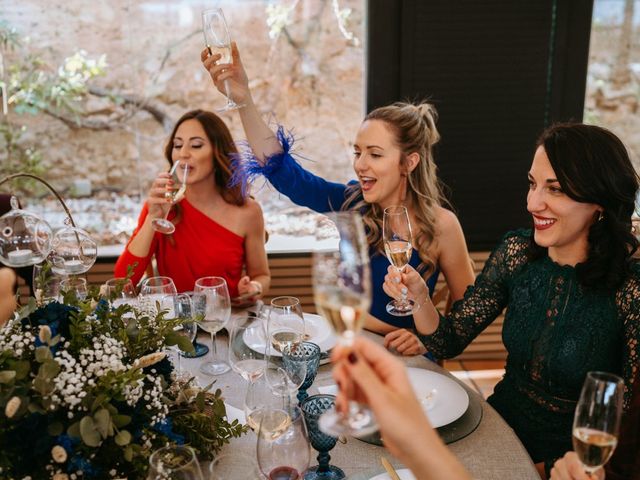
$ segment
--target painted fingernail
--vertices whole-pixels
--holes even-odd
[[[357,357],[355,353],[354,352],[350,352],[348,356],[348,359],[349,363],[354,364],[357,362]]]
[[[400,278],[398,277],[393,277],[394,284],[395,283],[400,283]]]
[[[405,295],[409,292],[408,291],[406,287],[402,287],[401,289],[401,293],[404,295]]]

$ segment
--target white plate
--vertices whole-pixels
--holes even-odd
[[[308,337],[306,341],[316,343],[320,348],[322,352],[327,352],[335,346],[337,342],[337,337],[330,325],[324,318],[316,314],[304,313],[305,327],[305,332]],[[253,350],[263,354],[265,353],[266,341],[262,333],[254,330],[244,332],[243,339],[246,345]],[[282,354],[274,349],[270,350],[273,356],[282,356]]]
[[[410,470],[406,469],[395,470],[401,480],[416,480],[416,477],[412,474]],[[386,473],[383,473],[370,478],[370,480],[391,480],[390,476]]]
[[[466,390],[454,380],[441,374],[424,369],[414,368],[408,368],[409,379],[419,400],[424,401],[427,397],[435,389],[436,391],[432,400],[427,407],[426,402],[422,403],[426,413],[433,427],[436,428],[449,424],[461,417],[467,410],[469,403],[469,398]]]

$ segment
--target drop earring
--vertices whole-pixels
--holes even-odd
[[[602,221],[604,217],[604,212],[602,211],[600,211],[599,214],[597,221]]]

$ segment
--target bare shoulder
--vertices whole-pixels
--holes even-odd
[[[259,202],[251,198],[248,198],[242,208],[247,216],[254,219],[263,217],[263,212]]]
[[[444,239],[459,235],[462,231],[461,225],[456,215],[451,211],[443,207],[437,207],[436,214],[437,234]]]

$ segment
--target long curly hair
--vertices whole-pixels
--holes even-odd
[[[184,113],[176,123],[169,137],[164,150],[165,157],[171,166],[173,165],[172,153],[174,140],[177,130],[183,122],[192,119],[197,120],[202,126],[212,146],[213,154],[214,181],[226,203],[240,206],[246,204],[240,185],[229,187],[229,181],[232,175],[230,154],[234,154],[238,151],[228,128],[222,119],[213,112],[197,109]],[[172,221],[175,224],[179,223],[182,217],[182,211],[177,203],[174,207],[176,213]]]
[[[394,141],[401,151],[400,166],[403,170],[407,163],[407,156],[412,153],[419,153],[419,163],[407,176],[406,202],[414,207],[417,223],[414,227],[414,245],[422,262],[417,269],[425,276],[430,275],[435,270],[436,261],[429,253],[436,236],[436,208],[447,203],[442,191],[442,184],[438,178],[433,155],[433,147],[441,139],[436,127],[437,114],[433,105],[425,102],[418,104],[397,102],[390,105],[378,108],[369,113],[363,121],[379,120],[385,123],[394,136]],[[382,234],[383,212],[379,205],[366,203],[362,197],[362,190],[360,184],[353,184],[347,189],[345,201],[340,209],[356,209],[361,211],[367,231],[368,245],[383,254],[384,250]]]
[[[597,204],[605,210],[589,228],[587,260],[576,265],[576,274],[581,285],[594,289],[616,290],[631,273],[632,257],[640,245],[632,231],[631,218],[634,212],[636,196],[639,186],[639,178],[630,160],[627,150],[619,138],[607,129],[601,127],[576,123],[554,124],[543,132],[537,142],[537,147],[543,147],[559,182],[566,195],[577,202]],[[534,260],[547,254],[547,249],[535,244],[532,234],[529,258]]]

